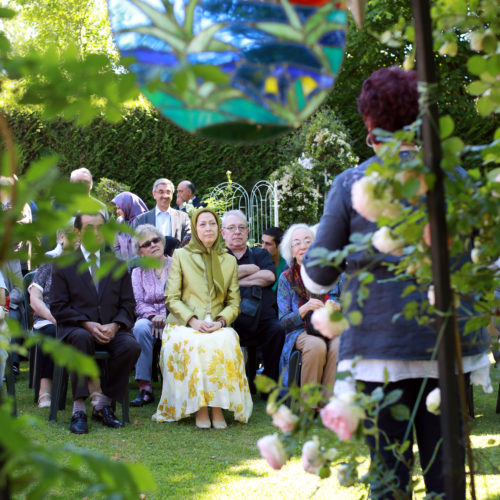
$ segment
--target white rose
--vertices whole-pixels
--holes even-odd
[[[392,233],[390,228],[386,226],[383,226],[374,233],[372,237],[372,244],[379,252],[384,253],[391,254],[396,256],[400,256],[403,254],[404,246],[404,240],[400,238],[393,238]]]
[[[426,407],[428,411],[438,416],[440,413],[441,396],[439,387],[437,387],[427,395],[426,400]]]
[[[320,453],[320,447],[318,438],[314,436],[313,440],[310,440],[304,443],[302,450],[302,464],[305,471],[314,474],[318,475],[321,468],[324,464],[324,460]]]

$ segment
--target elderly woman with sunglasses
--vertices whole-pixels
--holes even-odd
[[[133,241],[136,254],[142,257],[150,257],[158,259],[160,266],[152,268],[135,267],[132,272],[132,283],[136,304],[135,312],[138,318],[133,329],[134,335],[141,346],[141,353],[136,364],[136,379],[139,385],[139,395],[130,402],[130,406],[141,406],[152,403],[154,399],[151,382],[152,358],[155,340],[161,337],[166,321],[166,309],[164,297],[164,292],[171,258],[164,255],[165,238],[154,226],[147,224],[137,226],[135,237]]]
[[[279,319],[286,332],[285,341],[280,360],[280,373],[283,377],[284,386],[288,386],[288,366],[291,353],[294,348],[302,352],[301,386],[310,383],[320,383],[326,386],[330,386],[330,393],[335,380],[336,364],[338,348],[338,338],[327,340],[314,330],[310,322],[310,318],[314,310],[325,307],[327,301],[337,302],[342,288],[341,280],[329,292],[317,295],[309,292],[304,285],[300,273],[303,257],[314,240],[315,236],[315,229],[305,224],[299,223],[291,226],[284,235],[281,244],[281,252],[290,267],[280,275],[278,286],[278,297]]]

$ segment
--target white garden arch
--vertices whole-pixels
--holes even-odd
[[[261,180],[254,185],[249,195],[247,190],[239,184],[234,182],[225,182],[218,185],[211,190],[210,197],[219,200],[225,200],[226,204],[226,210],[233,210],[237,209],[246,214],[248,221],[250,230],[249,239],[256,243],[260,243],[262,234],[267,227],[279,225],[279,208],[276,184]]]

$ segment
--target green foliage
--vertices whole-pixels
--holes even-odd
[[[284,228],[295,222],[304,222],[312,224],[316,224],[323,210],[323,205],[333,178],[344,170],[357,164],[358,159],[351,150],[349,129],[340,122],[329,108],[323,107],[318,111],[298,129],[281,140],[280,155],[283,163],[270,177],[270,181],[277,183],[280,212],[280,223]]]
[[[90,125],[80,127],[61,119],[44,121],[38,113],[11,109],[8,119],[18,145],[20,157],[19,165],[21,174],[30,163],[43,155],[58,153],[58,168],[66,176],[74,169],[84,166],[90,169],[96,184],[101,177],[125,183],[151,207],[154,202],[151,192],[155,178],[166,177],[177,183],[187,178],[194,183],[199,196],[208,195],[212,187],[226,180],[226,172],[230,170],[234,179],[248,189],[258,181],[266,177],[279,166],[280,141],[275,141],[257,145],[231,145],[216,143],[193,136],[178,128],[153,109],[136,107],[125,112],[120,123],[110,123],[98,115]]]
[[[327,103],[337,113],[340,120],[349,125],[353,140],[352,145],[355,154],[363,160],[372,155],[372,151],[365,145],[366,129],[358,112],[356,103],[363,81],[376,69],[395,65],[413,68],[415,51],[410,0],[398,0],[388,2],[384,0],[370,0],[367,5],[364,27],[360,31],[351,19],[347,36],[345,55],[334,90],[328,98]],[[487,110],[491,105],[490,98],[477,110],[475,97],[467,94],[467,87],[472,80],[467,68],[467,60],[472,56],[471,44],[478,39],[473,34],[478,31],[482,40],[484,35],[490,45],[498,24],[498,2],[494,0],[475,1],[469,7],[473,13],[467,17],[462,14],[468,2],[433,2],[433,16],[440,33],[435,32],[435,47],[436,51],[452,39],[457,49],[457,55],[452,57],[444,51],[436,55],[437,71],[439,81],[438,106],[442,115],[449,114],[455,121],[458,135],[468,144],[478,144],[490,142],[499,120],[489,116],[481,119],[481,109]],[[462,22],[474,27],[473,31],[459,33],[456,28]],[[465,157],[462,166],[469,168],[477,165],[473,157]],[[490,69],[494,66],[499,56],[490,52],[488,56]],[[486,92],[490,85],[499,85],[491,80],[481,93]],[[496,91],[491,93],[491,99],[495,99]]]
[[[54,487],[63,484],[67,487],[84,486],[82,497],[98,497],[113,500],[137,499],[143,491],[154,490],[155,484],[150,471],[143,465],[112,461],[102,454],[69,444],[59,446],[48,443],[37,444],[30,438],[27,429],[37,424],[36,419],[26,415],[14,420],[10,415],[8,406],[4,405],[0,408],[0,425],[2,429],[0,436],[0,446],[7,457],[7,461],[0,477],[0,484],[8,476],[12,493],[34,500],[47,498],[47,491],[53,491]],[[64,493],[56,496],[53,492],[50,498],[67,498]]]
[[[111,200],[115,197],[122,192],[126,191],[130,191],[130,187],[126,184],[115,180],[109,179],[105,177],[101,177],[97,185],[93,189],[95,193],[96,198],[101,201],[107,204],[107,205],[111,205]]]

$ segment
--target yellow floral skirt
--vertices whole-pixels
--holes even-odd
[[[232,328],[223,328],[209,334],[200,332],[188,327],[172,324],[167,324],[163,333],[160,362],[163,378],[162,392],[157,410],[152,419],[158,422],[167,422],[176,421],[194,413],[204,406],[219,407],[233,412],[235,420],[246,423],[252,412],[253,405],[245,372],[245,367],[238,336]]]

